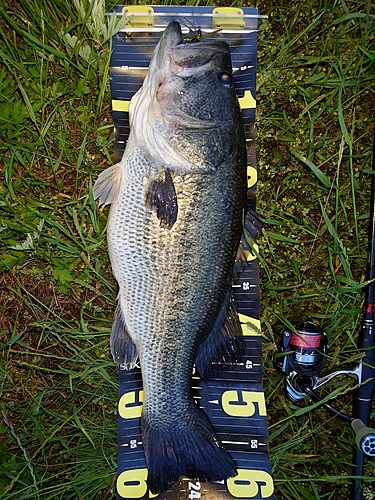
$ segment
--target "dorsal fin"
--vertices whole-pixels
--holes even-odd
[[[119,365],[122,365],[127,370],[134,368],[138,358],[135,346],[128,333],[125,322],[120,303],[120,295],[119,293],[117,305],[115,311],[110,340],[110,346],[112,355],[115,362]]]

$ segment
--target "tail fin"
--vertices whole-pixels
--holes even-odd
[[[165,492],[183,475],[191,479],[214,481],[220,481],[236,475],[236,467],[231,457],[215,433],[206,415],[197,408],[182,421],[176,421],[165,426],[158,421],[157,426],[143,414],[142,421],[142,439],[148,471],[148,485],[152,493],[156,494]]]

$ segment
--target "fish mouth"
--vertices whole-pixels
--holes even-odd
[[[165,30],[161,39],[157,67],[162,69],[157,72],[154,82],[155,100],[160,106],[158,110],[163,119],[171,125],[183,130],[207,130],[231,124],[232,120],[221,117],[219,122],[215,122],[212,118],[204,119],[195,117],[185,109],[181,108],[177,100],[173,98],[174,93],[181,95],[185,94],[184,82],[193,76],[195,82],[206,74],[216,71],[219,67],[221,72],[232,73],[230,58],[230,50],[228,44],[223,40],[211,39],[193,34],[193,38],[189,38],[190,34],[184,37],[180,24],[176,21],[171,21]]]
[[[165,39],[165,43],[167,47],[178,46],[186,47],[187,46],[200,46],[208,44],[210,45],[219,43],[217,39],[208,38],[209,34],[202,35],[199,28],[195,32],[190,29],[186,36],[182,33],[180,22],[175,21],[171,21],[167,26],[163,33],[163,38]],[[212,36],[214,33],[211,33]],[[196,35],[193,33],[197,33]]]
[[[172,47],[175,46],[179,45],[182,41],[182,33],[180,24],[176,21],[173,21],[169,23],[164,31],[162,36],[164,41],[165,47],[166,51],[167,50]]]
[[[201,39],[198,37],[189,40],[183,35],[180,24],[176,21],[172,21],[167,27],[163,35],[164,41],[164,48],[169,57],[170,70],[178,76],[185,77],[191,76],[192,73],[199,68],[204,72],[216,57],[225,54],[229,54],[229,48],[227,44],[224,40],[210,39],[206,37]]]

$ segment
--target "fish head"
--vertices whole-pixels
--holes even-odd
[[[130,109],[131,126],[135,133],[136,140],[142,143],[152,157],[172,169],[177,169],[189,172],[198,171],[213,173],[220,164],[229,156],[235,154],[239,148],[239,141],[243,136],[243,130],[238,103],[234,87],[229,46],[223,39],[193,38],[191,42],[184,40],[179,23],[171,22],[164,32],[156,48],[142,87],[132,99]]]

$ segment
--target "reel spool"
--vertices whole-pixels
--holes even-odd
[[[328,337],[326,333],[320,330],[318,326],[312,321],[306,321],[295,324],[295,332],[285,327],[281,330],[282,340],[278,350],[279,354],[285,353],[285,355],[276,358],[274,362],[276,367],[288,375],[294,372],[302,376],[310,377],[319,374],[324,367],[326,360],[326,356],[329,350]]]

